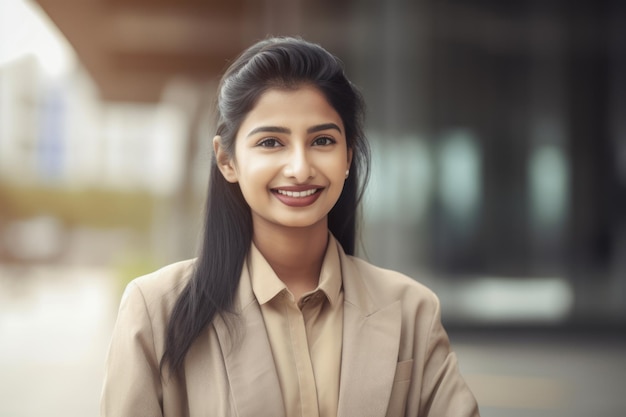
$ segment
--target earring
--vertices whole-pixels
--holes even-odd
[[[349,170],[346,170],[345,177],[348,178],[349,174]]]

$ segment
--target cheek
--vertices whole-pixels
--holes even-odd
[[[345,172],[349,167],[349,160],[347,154],[343,153],[343,154],[337,156],[328,162],[328,170],[333,173],[333,176],[337,176],[341,177],[345,176]]]
[[[240,167],[240,171],[243,178],[252,183],[260,183],[267,180],[272,170],[272,166],[260,160],[248,159]]]
[[[257,192],[258,190],[267,188],[274,177],[276,170],[274,164],[270,164],[266,159],[258,157],[256,158],[249,158],[247,154],[245,158],[240,158],[238,166],[238,177],[242,191]]]

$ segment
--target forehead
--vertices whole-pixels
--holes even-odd
[[[261,125],[285,127],[293,129],[331,122],[339,125],[344,130],[341,118],[320,90],[312,86],[303,86],[296,89],[285,89],[273,88],[266,91],[260,96],[255,105],[246,116],[239,130],[239,135],[244,134]]]

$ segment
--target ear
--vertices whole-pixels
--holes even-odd
[[[216,135],[213,140],[213,146],[215,154],[217,165],[220,171],[226,180],[231,183],[235,183],[238,181],[236,168],[233,159],[227,153],[222,145],[222,139],[220,135]]]
[[[352,148],[348,148],[347,153],[347,169],[349,170],[351,166],[351,163],[353,155],[353,150]]]

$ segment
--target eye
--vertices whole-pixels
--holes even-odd
[[[275,138],[265,138],[263,139],[257,143],[257,146],[262,147],[269,148],[273,148],[277,147],[282,146],[280,142]]]
[[[314,146],[327,146],[336,143],[336,140],[331,137],[327,136],[323,136],[315,138],[312,144]]]

